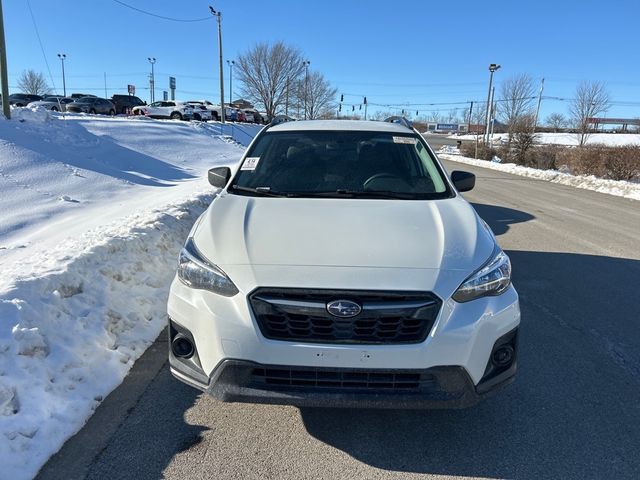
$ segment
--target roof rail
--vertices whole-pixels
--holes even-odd
[[[400,124],[410,129],[414,129],[413,128],[412,122],[407,119],[406,117],[398,116],[392,116],[385,119],[384,122],[395,123]]]
[[[279,124],[291,121],[295,121],[296,120],[286,115],[276,115],[267,126],[267,128],[270,128]]]

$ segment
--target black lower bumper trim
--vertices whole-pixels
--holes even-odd
[[[381,370],[331,369],[303,367],[269,366],[241,360],[224,360],[216,368],[206,384],[202,383],[188,372],[183,372],[180,364],[171,363],[172,371],[178,378],[196,388],[206,391],[221,401],[290,405],[301,407],[379,408],[400,409],[445,409],[466,408],[474,405],[497,389],[511,382],[514,377],[502,378],[500,383],[495,383],[490,391],[479,393],[465,369],[461,367],[451,366],[436,367],[420,370]],[[337,372],[345,378],[363,379],[365,374],[384,375],[417,376],[426,381],[412,382],[399,382],[399,386],[381,382],[378,386],[370,382],[365,386],[355,381],[347,385],[326,384],[319,387],[302,381],[297,384],[293,379],[299,378],[300,372],[316,372],[315,378],[329,378]],[[275,384],[264,381],[265,371],[295,371],[289,377],[289,381]]]

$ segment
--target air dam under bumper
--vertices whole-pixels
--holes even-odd
[[[413,409],[466,408],[474,405],[500,388],[513,382],[517,368],[516,357],[508,368],[497,372],[488,364],[486,377],[476,386],[463,367],[453,366],[432,367],[420,370],[374,370],[266,365],[242,360],[226,359],[219,363],[209,379],[198,369],[181,362],[170,353],[171,373],[177,378],[193,387],[207,392],[221,401],[290,405],[301,407],[320,407]],[[505,336],[514,347],[517,343],[517,329]]]

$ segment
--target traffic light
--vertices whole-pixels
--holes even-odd
[[[340,102],[343,102],[344,100],[344,94],[341,94]]]
[[[367,102],[367,99],[365,95],[364,99],[364,103],[366,106]]]

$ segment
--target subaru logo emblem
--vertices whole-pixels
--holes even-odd
[[[352,301],[346,300],[335,300],[328,303],[326,307],[328,313],[336,317],[347,318],[354,317],[361,313],[362,309],[358,304]]]

